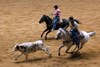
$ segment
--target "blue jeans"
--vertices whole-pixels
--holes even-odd
[[[60,17],[55,17],[54,19],[53,26],[53,30],[55,30],[55,26],[58,20],[60,20]]]
[[[77,34],[79,34],[79,31],[77,30],[72,30],[73,36],[73,41],[75,41],[77,46],[78,45],[80,44],[77,37]]]

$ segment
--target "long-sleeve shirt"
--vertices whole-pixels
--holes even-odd
[[[73,25],[71,24],[70,28],[71,26],[71,30],[78,30],[78,26],[76,21],[75,20]]]
[[[54,13],[52,13],[52,15],[59,16],[60,16],[61,11],[59,10],[61,9],[56,9]]]

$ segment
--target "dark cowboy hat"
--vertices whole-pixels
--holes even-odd
[[[75,19],[71,16],[70,18],[69,16],[69,20],[73,20]]]
[[[53,7],[57,9],[58,7],[58,5],[56,5]]]

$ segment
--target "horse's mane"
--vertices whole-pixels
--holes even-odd
[[[53,20],[48,16],[46,14],[46,17],[50,19],[51,22]]]
[[[68,31],[66,29],[60,28],[58,29],[63,32],[65,35]]]
[[[59,30],[63,32],[65,34],[73,35],[72,34],[71,32],[66,30],[67,29],[59,28]]]

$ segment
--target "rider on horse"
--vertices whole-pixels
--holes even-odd
[[[80,22],[72,17],[70,17],[69,20],[71,23],[71,27],[70,25],[71,29],[71,30],[73,34],[73,43],[75,40],[76,44],[77,45],[79,46],[80,44],[78,40],[77,35],[79,35],[79,32],[77,23],[80,24],[82,24]]]
[[[55,5],[54,8],[55,8],[55,12],[53,13],[51,13],[51,15],[55,15],[53,25],[53,29],[51,30],[55,30],[55,26],[56,24],[60,19],[60,14],[61,12],[59,8],[58,9],[58,5]]]

